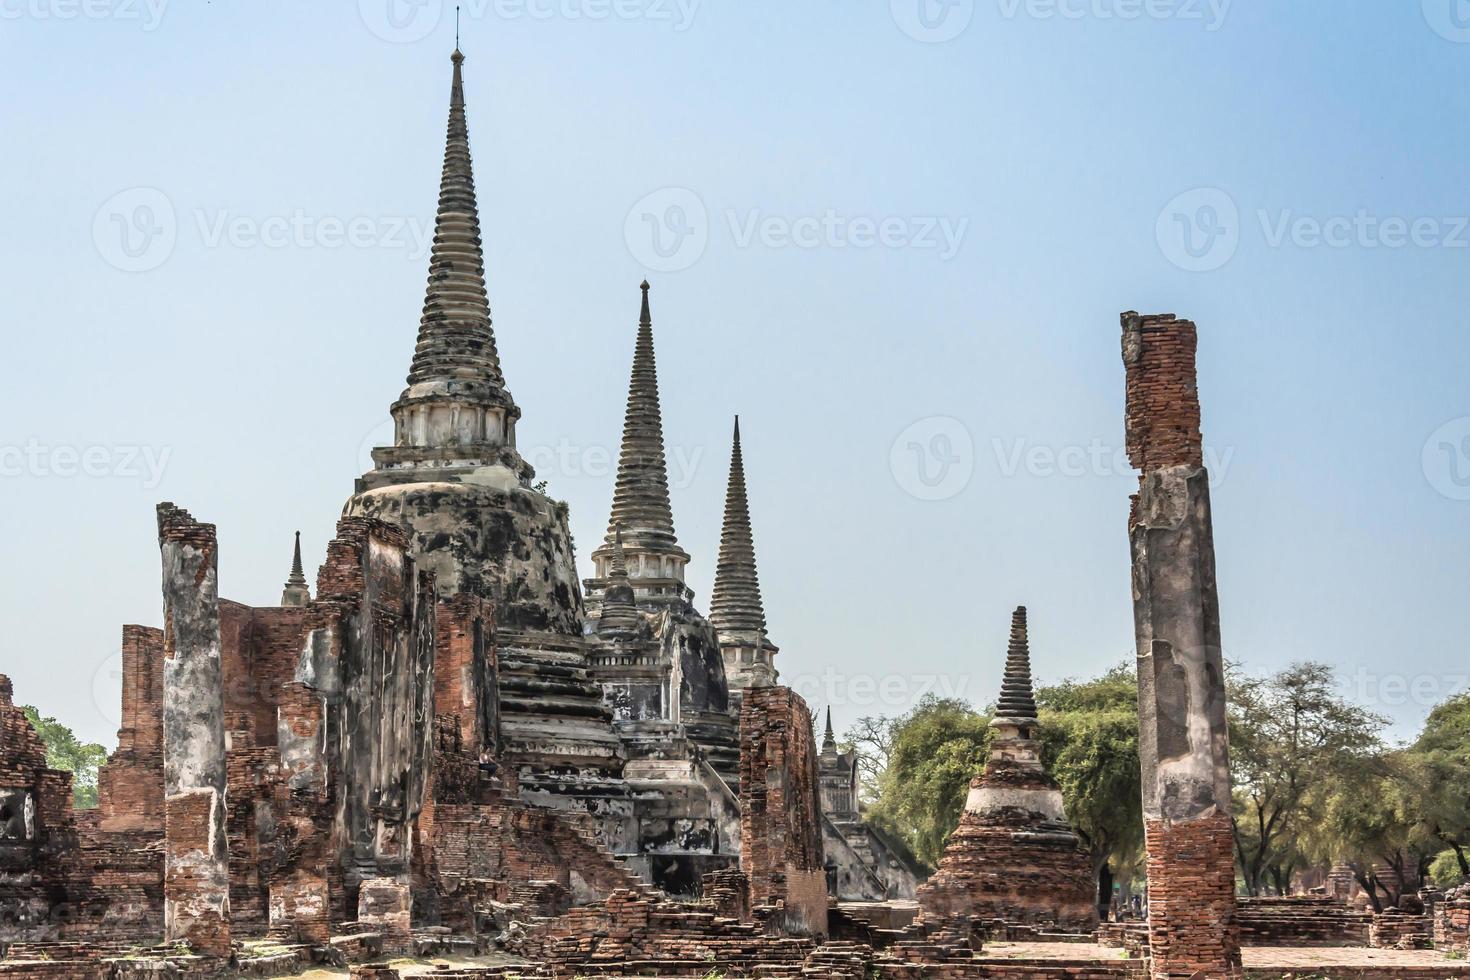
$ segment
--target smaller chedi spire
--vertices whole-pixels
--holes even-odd
[[[747,688],[773,685],[778,677],[772,660],[779,650],[769,639],[756,565],[743,458],[739,417],[735,416],[730,467],[724,515],[709,617],[719,636],[729,687],[737,694]]]
[[[995,717],[991,727],[1002,727],[1008,724],[1019,727],[1037,726],[1037,708],[1035,703],[1030,662],[1026,606],[1018,606],[1013,614],[1006,665]]]
[[[630,577],[640,581],[640,589],[647,593],[683,594],[684,570],[690,557],[678,544],[672,515],[649,299],[650,284],[646,280],[641,283],[641,309],[628,392],[618,469],[608,530],[604,543],[591,553],[600,579],[608,577],[615,529],[621,526],[627,549],[635,561]]]
[[[837,747],[832,720],[832,714],[830,705],[826,708],[825,717],[825,730],[822,749],[823,753],[830,751],[835,752]]]
[[[630,584],[623,546],[621,525],[616,525],[614,531],[613,549],[608,579],[608,585],[604,593],[597,629],[599,635],[629,634],[636,631],[641,621],[636,605],[634,592]]]
[[[284,588],[281,605],[287,607],[304,607],[311,601],[310,590],[304,572],[301,550],[300,532],[296,531],[295,538],[292,569]]]

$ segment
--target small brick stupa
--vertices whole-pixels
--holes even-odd
[[[967,918],[1046,927],[1065,932],[1092,932],[1096,927],[1096,891],[1089,858],[1064,818],[1062,793],[1042,767],[1036,732],[1039,725],[1032,686],[1025,607],[1014,612],[1005,675],[994,719],[990,758],[983,775],[973,778],[963,814],[935,873],[918,891],[918,900],[926,916],[938,919]]]

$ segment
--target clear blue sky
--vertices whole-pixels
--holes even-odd
[[[1036,670],[1045,679],[1092,674],[1131,656],[1132,634],[1125,518],[1132,477],[1118,466],[1123,392],[1117,317],[1121,310],[1172,311],[1198,320],[1205,436],[1217,462],[1216,528],[1226,656],[1262,672],[1305,657],[1331,662],[1407,735],[1431,704],[1465,684],[1470,532],[1470,392],[1469,7],[1450,1],[1112,0],[829,0],[801,3],[664,0],[482,0],[464,5],[465,72],[493,310],[507,380],[524,413],[519,438],[571,512],[582,565],[606,525],[641,278],[650,277],[676,520],[701,604],[711,588],[733,413],[741,413],[761,575],[782,671],[843,727],[861,713],[897,712],[928,686],[987,702],[998,683],[1011,607],[1029,605]],[[0,0],[1,315],[6,338],[0,406],[5,523],[0,664],[19,694],[95,739],[113,742],[120,624],[160,621],[153,504],[170,498],[220,526],[223,592],[248,604],[276,602],[299,527],[313,569],[408,368],[426,275],[419,235],[434,214],[453,47],[453,5],[299,0]]]

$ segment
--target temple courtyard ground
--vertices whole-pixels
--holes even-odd
[[[1416,978],[1431,975],[1422,971],[1431,970],[1435,977],[1453,978],[1460,975],[1456,968],[1463,965],[1463,978],[1470,980],[1470,961],[1453,959],[1440,952],[1425,950],[1408,951],[1365,948],[1304,948],[1246,947],[1244,957],[1248,980],[1287,978],[1295,980],[1350,980],[1396,974]],[[1120,950],[1091,944],[1073,943],[988,943],[982,960],[1053,961],[1058,969],[1103,961],[1115,962],[1126,957]],[[445,969],[505,965],[523,962],[510,957],[492,956],[475,957],[439,957],[392,962],[403,976],[430,976]],[[350,975],[346,970],[315,970],[300,975],[292,980],[342,980]]]

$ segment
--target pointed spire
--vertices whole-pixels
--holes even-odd
[[[754,552],[741,445],[739,419],[735,417],[733,442],[721,540],[711,603],[710,621],[721,631],[756,631],[764,637],[766,626]]]
[[[594,558],[608,558],[617,527],[622,527],[629,548],[637,553],[674,556],[675,577],[682,579],[682,570],[689,557],[678,545],[671,511],[649,300],[649,282],[641,283],[642,305],[632,368],[613,504],[605,544],[594,553]]]
[[[636,629],[640,621],[628,575],[622,540],[621,525],[614,528],[613,553],[608,585],[604,593],[597,629],[599,633],[630,632]]]
[[[306,585],[301,550],[301,533],[297,530],[295,534],[292,570],[287,584]]]
[[[1005,673],[996,711],[996,718],[1035,723],[1037,712],[1033,691],[1027,627],[1027,608],[1019,605],[1013,615]]]
[[[425,300],[416,349],[408,379],[409,386],[433,382],[469,382],[479,395],[509,406],[511,399],[504,387],[485,286],[483,254],[466,119],[462,71],[464,56],[457,48],[452,55],[453,75],[446,144],[435,232]]]
[[[281,605],[288,607],[302,607],[310,602],[310,590],[304,574],[301,550],[300,532],[298,530],[295,534],[292,568],[284,588]]]
[[[822,750],[824,753],[830,751],[836,752],[836,744],[835,735],[832,722],[832,715],[830,705],[826,709],[826,724]]]

